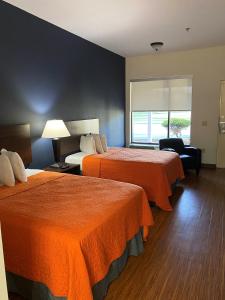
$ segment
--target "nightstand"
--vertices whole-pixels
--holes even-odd
[[[67,173],[71,174],[80,175],[80,165],[78,164],[71,164],[67,163],[68,167],[66,168],[55,167],[49,166],[44,169],[45,171],[56,172],[63,173]]]

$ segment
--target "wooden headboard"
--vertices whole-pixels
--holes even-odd
[[[64,161],[66,157],[67,156],[74,153],[80,152],[80,139],[81,135],[75,135],[73,136],[66,137],[64,138],[59,138],[61,139],[57,140],[56,147],[56,155],[59,159],[60,161]]]
[[[30,125],[28,124],[25,124],[21,125],[12,125],[0,126],[0,150],[3,148],[8,149],[6,150],[18,152],[22,159],[26,167],[27,166],[32,162],[31,137],[30,139]]]
[[[62,138],[57,141],[57,157],[59,157],[61,161],[64,161],[66,156],[67,156],[74,153],[80,152],[80,139],[81,135],[91,133],[99,133],[99,119],[91,119],[87,120],[81,120],[71,121],[65,122],[66,125],[71,135],[70,137]]]

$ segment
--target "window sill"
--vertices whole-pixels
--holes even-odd
[[[144,144],[132,143],[127,147],[131,148],[142,149],[148,149],[157,150],[159,149],[159,145],[157,144]]]

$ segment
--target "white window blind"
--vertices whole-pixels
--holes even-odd
[[[191,110],[192,98],[192,80],[189,78],[178,79],[152,80],[131,82],[131,111],[159,111],[182,110],[187,111]]]

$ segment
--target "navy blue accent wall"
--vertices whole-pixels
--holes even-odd
[[[0,8],[0,125],[30,123],[31,125],[33,160],[32,167],[43,167],[53,162],[53,154],[50,140],[40,139],[46,120],[57,118],[67,121],[94,118],[99,118],[101,131],[107,135],[109,144],[113,146],[123,146],[125,132],[124,128],[125,110],[125,62],[124,58],[38,18],[6,3],[1,1]]]

